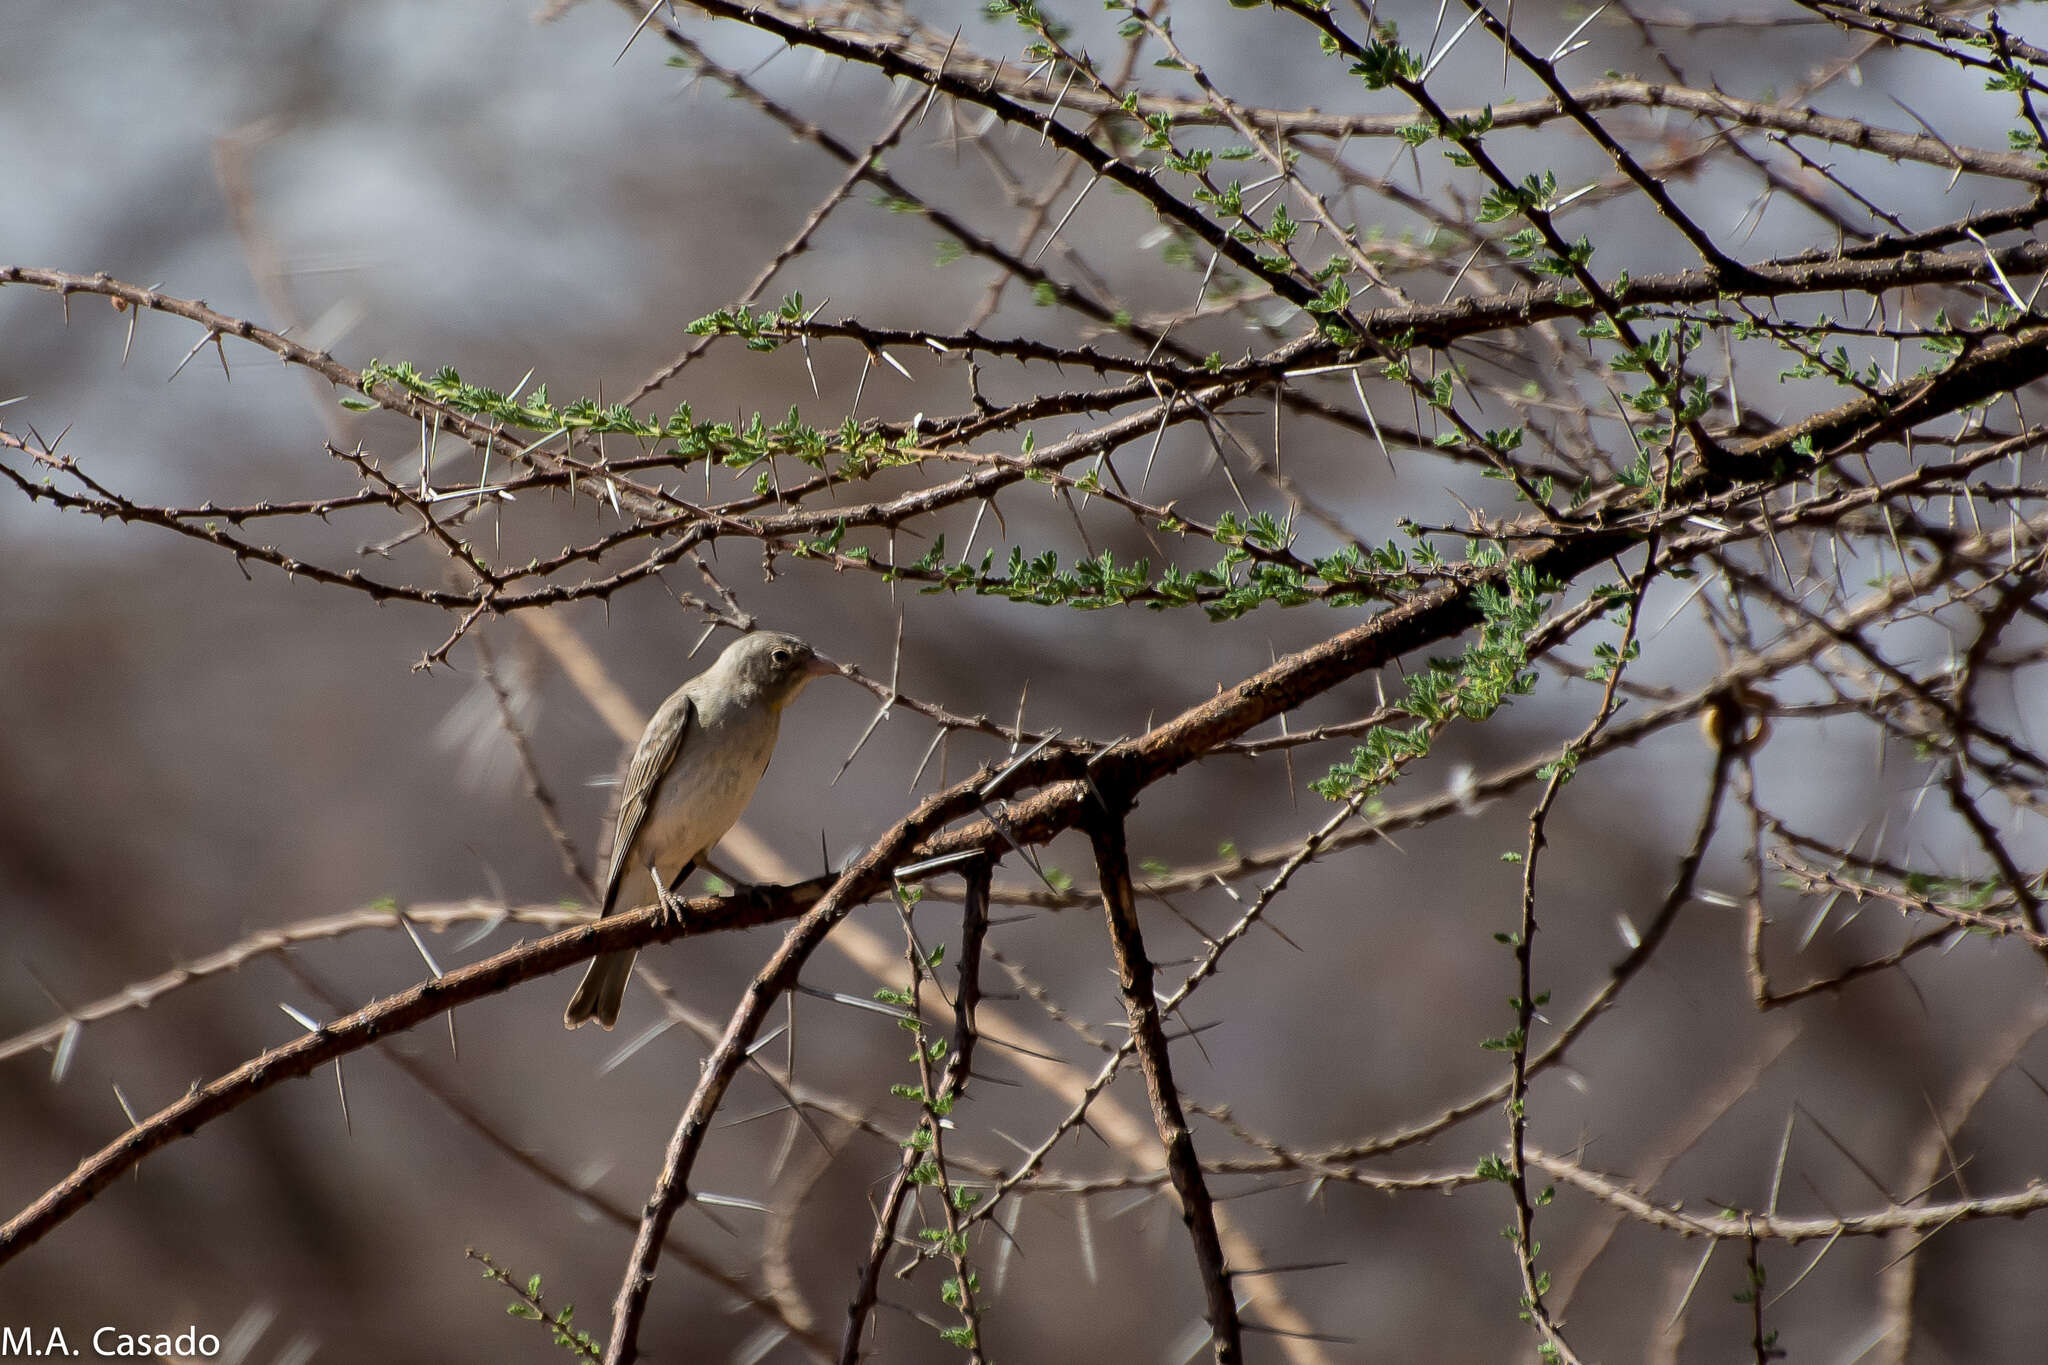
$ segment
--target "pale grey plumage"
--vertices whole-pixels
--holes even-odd
[[[761,631],[734,641],[711,667],[676,690],[655,712],[636,748],[622,786],[601,902],[601,914],[652,903],[663,891],[676,889],[699,859],[738,821],[773,754],[781,711],[812,678],[835,671],[798,637]],[[592,962],[564,1015],[567,1028],[594,1017],[605,1029],[614,1026],[636,952],[629,950],[601,955]]]

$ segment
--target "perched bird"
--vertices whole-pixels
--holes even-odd
[[[781,711],[814,678],[838,671],[803,641],[788,634],[759,631],[730,644],[711,667],[678,688],[659,706],[634,750],[619,798],[600,914],[647,904],[679,887],[697,863],[739,819],[769,763],[777,738]],[[593,1017],[607,1030],[615,1025],[636,953],[630,949],[602,954],[591,963],[563,1017],[569,1029]]]

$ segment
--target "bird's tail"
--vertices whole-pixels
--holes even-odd
[[[594,1019],[606,1030],[613,1028],[619,1016],[622,1000],[637,953],[629,949],[602,954],[592,961],[565,1012],[564,1021],[566,1027],[573,1029],[587,1020]]]

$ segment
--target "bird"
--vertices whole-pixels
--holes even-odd
[[[813,679],[840,671],[795,635],[764,631],[746,634],[728,646],[711,666],[676,689],[653,714],[631,757],[612,827],[611,851],[600,904],[600,917],[669,896],[738,820],[772,759],[782,711]],[[605,1030],[615,1026],[637,949],[604,952],[592,961],[563,1016],[568,1029],[594,1018]]]

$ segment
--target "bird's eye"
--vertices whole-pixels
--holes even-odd
[[[777,648],[771,652],[771,658],[775,663],[782,664],[788,663],[792,657],[791,651],[786,648]]]

